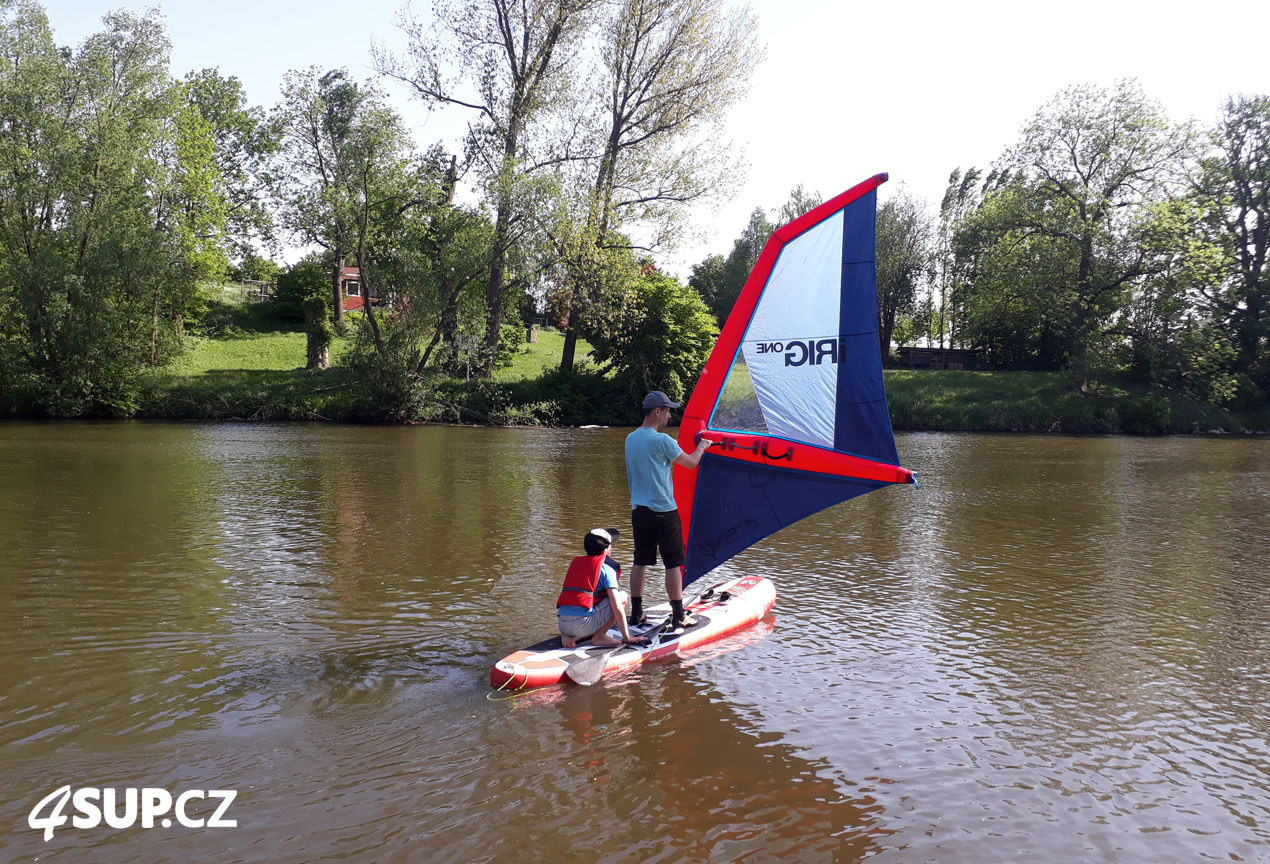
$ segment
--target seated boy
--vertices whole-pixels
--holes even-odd
[[[585,555],[574,558],[566,574],[564,586],[557,603],[559,629],[564,647],[570,649],[576,647],[577,640],[593,635],[592,644],[596,646],[613,646],[624,643],[639,643],[648,641],[645,637],[631,637],[626,616],[626,593],[618,588],[620,565],[608,556],[608,550],[619,535],[617,529],[597,529],[591,530],[584,538]],[[606,634],[609,627],[618,627],[622,640],[614,640]]]

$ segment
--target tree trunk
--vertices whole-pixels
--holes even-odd
[[[323,370],[329,368],[330,325],[327,320],[328,312],[325,302],[318,298],[311,298],[303,302],[305,318],[306,344],[306,370]]]
[[[576,327],[573,323],[575,316],[571,313],[570,322],[565,333],[565,339],[560,368],[561,373],[567,373],[572,372],[575,358],[576,348],[576,344],[578,336]]]
[[[1089,334],[1085,325],[1091,316],[1093,297],[1093,242],[1088,236],[1081,239],[1081,256],[1078,273],[1077,294],[1079,305],[1073,318],[1072,333],[1072,347],[1070,362],[1073,389],[1085,394],[1090,393],[1089,380],[1088,344]]]
[[[895,313],[893,310],[887,310],[883,313],[879,336],[879,343],[881,358],[881,362],[883,366],[888,365],[890,360],[890,349],[891,337],[894,329]]]
[[[345,264],[345,256],[337,251],[335,255],[335,262],[333,266],[332,285],[334,304],[334,320],[336,333],[341,336],[345,335],[345,326],[341,288],[341,277]]]
[[[449,356],[443,353],[441,363],[453,360],[457,337],[458,318],[457,313],[458,298],[464,287],[469,284],[467,279],[461,279],[452,287],[443,282],[442,287],[447,292],[445,305],[441,313],[439,322],[428,345],[423,352],[416,368],[416,374],[422,374],[436,346],[440,343],[449,349]]]
[[[510,201],[499,206],[494,236],[494,250],[490,270],[490,277],[487,287],[487,330],[485,336],[483,356],[479,365],[478,376],[485,379],[491,379],[497,355],[505,290],[505,257],[507,238],[510,232]]]
[[[1257,292],[1255,288],[1246,297],[1246,309],[1237,327],[1236,334],[1238,346],[1237,365],[1244,372],[1253,370],[1260,359],[1260,346],[1264,328],[1262,322],[1263,309],[1265,297]]]
[[[306,370],[324,370],[329,368],[329,344],[325,344],[320,340],[314,338],[310,333],[307,342],[307,353]]]

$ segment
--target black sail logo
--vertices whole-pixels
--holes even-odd
[[[720,546],[736,540],[753,530],[757,524],[756,519],[748,517],[711,539],[699,542],[698,547],[702,553],[711,558],[715,557]]]
[[[847,338],[840,335],[836,337],[800,340],[759,342],[753,348],[758,355],[773,354],[783,354],[784,367],[797,367],[806,365],[815,366],[826,363],[837,364],[846,361]]]

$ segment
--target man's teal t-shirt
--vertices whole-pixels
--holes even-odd
[[[658,512],[667,512],[677,509],[673,495],[672,468],[674,460],[682,451],[675,439],[650,427],[641,426],[627,436],[625,443],[626,468],[632,509],[642,506]]]

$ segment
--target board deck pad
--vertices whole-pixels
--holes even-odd
[[[759,621],[769,612],[777,597],[772,581],[760,576],[731,577],[713,583],[694,601],[687,606],[697,620],[691,627],[663,630],[658,644],[625,645],[615,651],[613,646],[593,646],[590,639],[580,640],[574,649],[565,649],[559,635],[512,653],[495,664],[491,672],[491,685],[501,690],[521,690],[562,683],[571,665],[585,661],[598,654],[611,652],[605,670],[605,676],[651,661],[680,654],[702,644],[713,641]],[[647,621],[629,629],[634,636],[650,635],[671,615],[669,602],[645,609]],[[620,638],[620,633],[614,628],[608,632],[614,638]]]

